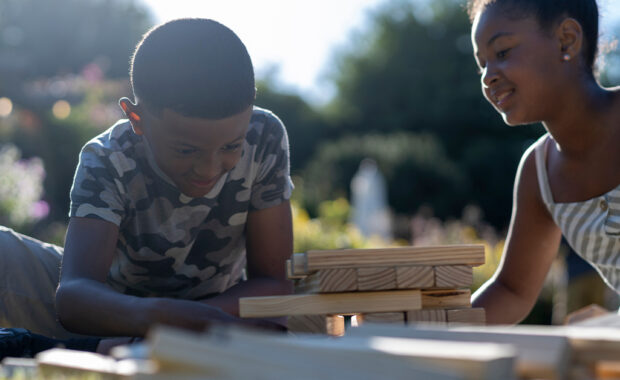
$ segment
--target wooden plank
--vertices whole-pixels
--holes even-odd
[[[38,371],[36,378],[48,379],[90,378],[106,380],[151,378],[156,379],[154,375],[156,368],[153,363],[144,360],[126,359],[118,361],[111,357],[95,353],[57,348],[53,348],[42,352],[36,355],[36,359]],[[181,377],[174,377],[181,379]]]
[[[367,267],[413,265],[463,265],[476,266],[484,264],[484,245],[447,245],[441,246],[407,247],[368,249],[353,249],[309,251],[304,254],[294,254],[293,265],[295,274],[306,274],[319,269],[339,267]]]
[[[432,266],[398,266],[396,269],[396,280],[398,289],[421,289],[434,287],[435,277],[434,279],[435,274]]]
[[[371,365],[367,360],[374,361],[374,357],[381,356],[386,354],[394,358],[403,359],[416,366],[421,365],[425,368],[449,370],[467,379],[485,380],[508,379],[514,379],[514,350],[506,345],[483,343],[439,342],[427,340],[378,337],[358,337],[350,338],[346,336],[338,339],[306,339],[302,337],[298,339],[287,339],[274,336],[269,338],[269,342],[255,340],[245,334],[238,336],[240,343],[249,346],[255,345],[265,350],[281,347],[288,351],[299,349],[307,350],[304,360],[311,359],[319,352],[323,355],[329,355],[333,361],[344,355],[350,356],[358,362],[365,362],[359,365]],[[387,372],[391,380],[393,374],[391,366],[382,367],[383,375],[375,378],[385,378]],[[441,377],[429,376],[421,376],[411,373],[408,378],[436,379]],[[332,372],[329,378],[339,379],[343,378]],[[316,378],[325,378],[320,376]]]
[[[357,285],[359,291],[388,290],[397,289],[396,278],[396,269],[393,267],[370,267],[368,268],[359,268],[356,270],[357,274]]]
[[[369,324],[347,330],[347,336],[382,336],[421,339],[429,339],[441,341],[488,342],[512,345],[516,350],[516,372],[521,377],[531,379],[564,379],[571,354],[571,350],[567,336],[547,334],[547,329],[534,329],[529,327],[513,326],[496,328],[495,326],[446,328],[419,325],[402,327],[394,325],[373,325]]]
[[[334,336],[342,336],[345,332],[345,321],[343,316],[339,315],[296,315],[287,317],[287,324],[289,332],[298,333],[307,333],[324,334]]]
[[[379,347],[374,347],[365,339],[354,345],[337,343],[343,338],[336,339],[306,338],[302,336],[295,337],[228,328],[212,328],[208,334],[198,334],[169,328],[157,327],[149,333],[148,339],[150,356],[159,366],[164,373],[176,374],[174,371],[193,371],[204,378],[227,379],[282,379],[313,380],[317,379],[372,380],[383,378],[388,370],[390,379],[399,380],[409,380],[413,378],[441,380],[470,380],[457,371],[448,369],[418,357],[415,352],[394,353]],[[505,360],[505,356],[494,354],[489,361]]]
[[[405,312],[383,312],[379,313],[365,313],[357,316],[358,325],[360,322],[360,316],[361,318],[361,323],[391,323],[404,325],[406,321]]]
[[[471,266],[463,265],[451,265],[447,266],[434,266],[435,276],[435,288],[456,288],[471,287],[473,283],[473,269]]]
[[[468,289],[452,289],[448,290],[422,290],[422,309],[450,309],[471,307],[471,291]]]
[[[446,310],[447,319],[448,325],[470,324],[475,325],[486,325],[486,314],[484,308],[465,308],[463,309],[456,309]]]
[[[447,325],[447,319],[446,310],[442,309],[423,309],[421,310],[417,310],[407,311],[406,318],[407,324],[412,324],[421,323],[428,324]]]
[[[353,314],[371,312],[383,312],[413,310],[421,308],[421,294],[419,290],[398,290],[392,291],[318,294],[257,297],[249,297],[239,298],[240,317],[273,317],[312,314]]]

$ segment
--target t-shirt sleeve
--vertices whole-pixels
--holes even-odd
[[[288,138],[284,124],[274,115],[268,112],[257,152],[258,166],[257,174],[253,182],[250,209],[251,210],[263,209],[275,206],[290,198],[293,188],[293,184],[290,177],[290,163]]]
[[[107,154],[99,149],[95,143],[89,143],[82,149],[70,194],[70,217],[83,217],[104,220],[115,224],[119,226],[125,214],[123,198],[121,189],[122,185],[116,173],[115,166],[112,161],[115,153]]]

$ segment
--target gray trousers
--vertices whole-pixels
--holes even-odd
[[[35,333],[60,339],[81,337],[81,335],[71,333],[65,330],[58,321],[54,305],[55,293],[59,281],[60,265],[63,251],[60,247],[42,242],[18,233],[8,228],[0,226],[0,327],[19,327],[28,329]]]

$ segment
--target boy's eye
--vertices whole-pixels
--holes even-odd
[[[188,155],[193,153],[197,151],[196,149],[192,148],[173,148],[173,152],[174,151],[179,154],[184,155]]]
[[[228,152],[234,152],[238,150],[241,146],[241,144],[230,144],[223,147],[222,150]]]

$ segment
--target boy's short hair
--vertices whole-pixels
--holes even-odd
[[[220,119],[234,115],[246,109],[253,103],[255,94],[255,81],[252,63],[246,48],[242,42],[234,32],[225,26],[213,20],[196,18],[184,18],[170,21],[150,29],[138,44],[131,60],[130,73],[131,86],[136,100],[145,103],[152,111],[159,113],[166,107],[184,116],[212,119]]]

